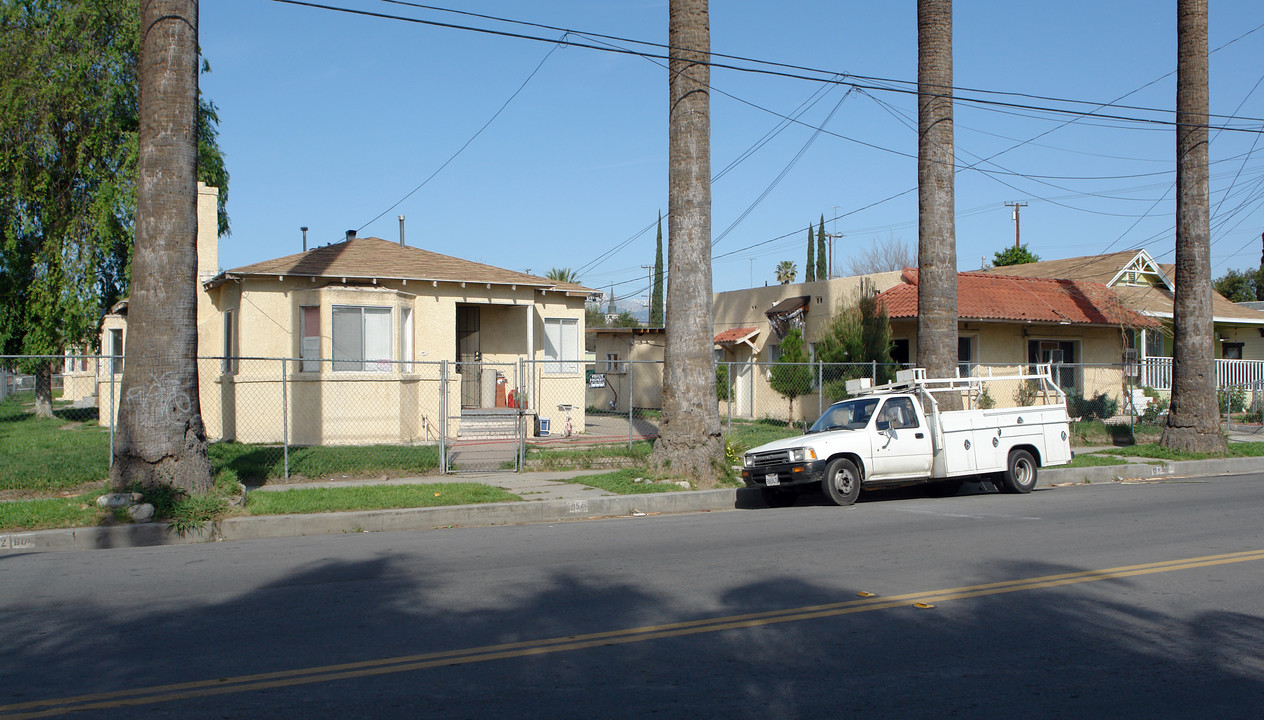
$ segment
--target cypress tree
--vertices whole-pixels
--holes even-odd
[[[662,235],[661,214],[660,210],[658,223],[653,283],[651,295],[651,312],[648,326],[660,328],[664,326],[664,295],[663,278],[664,268]]]
[[[819,280],[827,280],[829,277],[828,261],[826,251],[826,239],[824,229],[824,220],[822,214],[818,231],[817,238],[816,277]]]
[[[812,227],[809,225],[807,237],[808,237],[807,248],[807,260],[805,266],[805,282],[811,282],[815,280],[815,271],[816,263],[814,259],[814,245]]]

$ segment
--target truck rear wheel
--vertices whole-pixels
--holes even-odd
[[[860,475],[854,463],[846,458],[838,458],[829,463],[822,484],[823,491],[829,500],[840,506],[848,506],[854,504],[860,492],[861,480]]]
[[[1030,492],[1035,486],[1037,481],[1037,464],[1030,452],[1022,449],[1014,449],[1009,455],[1007,467],[1001,478],[1003,491],[1016,494],[1022,494]]]
[[[783,488],[762,488],[762,495],[765,502],[770,508],[775,508],[788,507],[794,504],[797,498],[797,492],[791,489]]]

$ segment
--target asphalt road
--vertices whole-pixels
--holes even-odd
[[[0,556],[0,717],[157,718],[627,718],[1259,717],[1264,687],[1264,475],[1040,489],[1028,496],[987,494],[940,499],[894,493],[864,499],[852,509],[805,503],[796,507],[506,527],[310,537],[220,544]]]

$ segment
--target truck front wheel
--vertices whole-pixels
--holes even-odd
[[[1016,449],[1010,452],[1006,471],[1002,475],[1002,488],[1005,492],[1017,494],[1029,493],[1035,486],[1037,479],[1037,464],[1030,452],[1022,449]]]
[[[841,506],[853,505],[859,495],[861,482],[859,473],[854,463],[846,458],[838,458],[829,463],[822,484],[825,495],[835,504]]]

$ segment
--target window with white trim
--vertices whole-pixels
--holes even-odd
[[[332,310],[333,371],[391,372],[393,368],[392,355],[392,336],[391,307],[334,306]]]
[[[300,367],[301,372],[317,372],[321,371],[320,352],[320,306],[300,306],[301,335],[300,356],[301,360]]]
[[[550,374],[579,373],[579,345],[578,318],[544,318],[544,356],[546,361],[543,371]]]
[[[401,309],[400,343],[401,347],[400,357],[401,365],[400,372],[413,372],[414,336],[411,308],[405,307]]]

